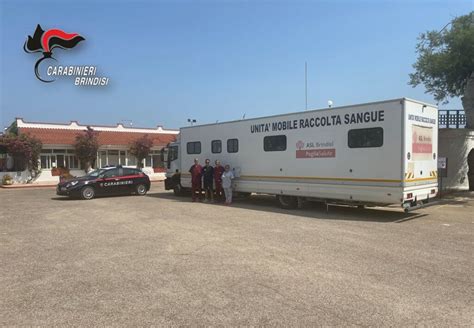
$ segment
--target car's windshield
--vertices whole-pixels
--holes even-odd
[[[96,177],[97,177],[101,174],[105,172],[107,170],[101,169],[98,169],[94,170],[88,173],[87,176]]]

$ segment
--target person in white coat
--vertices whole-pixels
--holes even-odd
[[[231,172],[230,167],[229,165],[225,165],[225,170],[222,175],[222,186],[224,190],[226,200],[225,201],[225,205],[230,205],[232,202],[232,180],[234,179],[234,175],[232,171]]]

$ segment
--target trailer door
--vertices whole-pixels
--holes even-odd
[[[405,189],[404,196],[404,201],[410,200],[412,201],[425,199],[434,197],[437,193],[437,151],[438,125],[437,108],[418,103],[406,101],[405,119],[405,161],[404,184]]]

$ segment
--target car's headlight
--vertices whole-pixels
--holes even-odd
[[[73,181],[69,183],[68,183],[66,187],[71,187],[76,185],[76,183],[77,185],[79,181]]]

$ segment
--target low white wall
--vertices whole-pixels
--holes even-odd
[[[0,172],[0,184],[1,184],[5,175],[8,175],[13,178],[12,179],[15,184],[20,183],[27,183],[27,182],[30,178],[30,176],[29,171],[19,171],[17,172]]]
[[[35,180],[33,183],[37,183],[39,184],[44,183],[59,182],[59,176],[53,176],[51,170],[48,170],[44,169]],[[71,169],[69,173],[73,176],[81,176],[85,175],[85,174],[84,170],[78,169]]]
[[[153,169],[153,168],[146,167],[141,170],[151,178],[149,179],[153,181],[160,180],[164,180],[165,178],[165,173],[155,173]]]
[[[438,150],[438,157],[448,157],[448,168],[447,177],[443,178],[442,183],[442,189],[468,190],[469,188],[467,173],[468,172],[467,157],[470,150],[474,148],[474,130],[466,129],[439,129]]]
[[[8,175],[12,177],[15,184],[22,184],[26,183],[31,177],[28,171],[22,171],[18,172],[0,172],[0,185],[4,175]],[[35,184],[48,184],[55,183],[59,182],[59,176],[52,176],[51,170],[42,170],[40,173],[32,183]],[[165,180],[165,173],[154,173],[153,168],[144,168],[143,171],[148,175],[152,181],[160,180]],[[70,174],[77,177],[85,175],[84,169],[75,170],[70,170]]]

